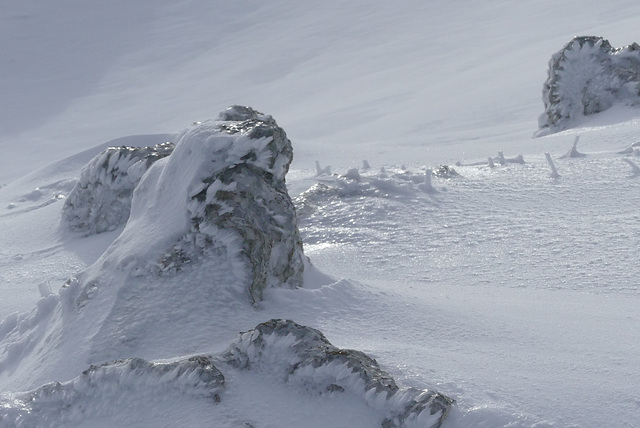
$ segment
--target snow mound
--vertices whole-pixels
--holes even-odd
[[[224,375],[212,364],[210,357],[196,356],[168,363],[152,362],[138,358],[120,360],[90,367],[75,379],[65,383],[53,382],[31,391],[12,394],[6,393],[0,395],[0,427],[27,427],[72,426],[98,419],[117,419],[117,415],[127,409],[145,407],[165,401],[176,401],[186,396],[192,399],[199,399],[211,403],[218,402],[225,383]]]
[[[63,220],[71,230],[89,235],[114,230],[125,223],[129,217],[132,195],[134,189],[144,174],[154,162],[171,154],[174,146],[171,142],[148,147],[110,147],[95,157],[83,168],[78,181],[66,200],[62,212]]]
[[[543,86],[543,99],[545,110],[539,117],[539,129],[535,136],[542,136],[567,129],[577,118],[605,111],[618,101],[636,104],[640,99],[640,46],[635,43],[615,50],[606,39],[594,36],[580,36],[574,38],[559,51],[552,56],[549,62],[548,77]]]
[[[223,355],[228,364],[241,369],[262,371],[278,378],[284,382],[299,386],[313,394],[349,394],[362,397],[370,407],[382,411],[386,416],[382,424],[383,428],[416,426],[436,428],[440,426],[453,403],[452,399],[432,391],[398,387],[392,377],[380,368],[376,361],[359,351],[338,348],[332,345],[320,331],[297,324],[289,320],[270,320],[247,332],[241,334],[231,345]]]

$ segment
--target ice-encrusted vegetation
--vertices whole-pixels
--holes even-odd
[[[640,101],[640,46],[636,43],[616,49],[604,38],[593,36],[580,36],[571,40],[558,52],[553,55],[549,62],[548,77],[543,87],[543,99],[545,111],[539,118],[539,129],[537,135],[541,136],[551,133],[561,131],[575,124],[576,119],[604,111],[611,107],[616,102],[624,102],[636,104]]]

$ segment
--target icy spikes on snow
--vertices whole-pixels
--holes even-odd
[[[632,161],[629,159],[625,158],[621,159],[631,166],[632,170],[632,174],[630,177],[630,178],[634,178],[638,176],[640,176],[640,167]]]
[[[569,152],[562,156],[561,158],[574,158],[585,157],[586,155],[582,153],[580,153],[577,149],[577,145],[580,137],[579,135],[575,137],[572,147]]]
[[[62,219],[71,230],[89,235],[113,230],[125,223],[129,216],[133,191],[143,175],[154,162],[171,154],[174,148],[173,144],[165,143],[153,146],[140,148],[134,147],[110,147],[92,159],[82,170],[79,180],[65,201],[62,212]]]
[[[332,345],[320,331],[300,325],[290,320],[273,320],[259,325],[247,332],[241,333],[222,356],[228,364],[241,369],[264,371],[276,376],[286,383],[302,386],[306,390],[316,394],[344,393],[360,397],[371,407],[384,413],[383,428],[403,427],[406,421],[411,420],[417,426],[436,428],[440,426],[452,405],[454,400],[436,392],[411,388],[400,388],[389,374],[381,369],[376,361],[359,351],[338,348]]]
[[[433,173],[431,169],[426,169],[425,172],[424,181],[425,182],[420,185],[419,184],[420,189],[427,193],[437,193],[437,190],[433,187],[432,182],[432,177]]]
[[[331,175],[331,167],[328,165],[322,168],[319,162],[320,161],[315,161],[316,171],[316,176],[329,175]]]
[[[550,177],[555,179],[560,177],[559,173],[558,173],[553,161],[549,152],[544,152],[545,156],[550,168]]]
[[[640,47],[637,43],[615,50],[606,39],[594,36],[579,36],[570,41],[558,52],[553,54],[549,62],[548,77],[543,86],[543,99],[545,110],[539,117],[539,129],[535,136],[542,136],[567,129],[576,118],[600,112],[610,108],[617,100],[630,100],[637,103],[640,99]]]

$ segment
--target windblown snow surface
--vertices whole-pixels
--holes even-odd
[[[298,386],[278,382],[270,372],[227,370],[220,402],[199,392],[188,377],[177,390],[164,389],[168,366],[197,354],[220,355],[240,333],[272,318],[290,319],[322,331],[335,346],[364,351],[404,387],[435,390],[457,400],[443,427],[636,427],[640,419],[639,204],[638,151],[640,111],[620,104],[559,133],[532,140],[542,108],[541,91],[549,58],[575,35],[600,35],[619,47],[637,41],[638,2],[457,2],[319,2],[152,2],[98,1],[85,4],[66,1],[9,2],[0,9],[0,187],[0,337],[19,327],[66,345],[30,351],[28,340],[1,351],[0,402],[13,422],[24,415],[23,426],[68,426],[371,427],[381,423],[383,411],[356,396],[316,395]],[[190,312],[141,282],[140,308],[121,307],[121,311],[151,313],[153,321],[131,326],[119,349],[131,349],[133,359],[89,370],[106,380],[95,386],[82,374],[92,365],[124,356],[93,354],[87,336],[55,337],[55,307],[62,284],[96,262],[124,228],[84,237],[61,226],[62,206],[86,163],[108,146],[149,146],[175,140],[176,134],[193,122],[212,118],[229,104],[246,104],[273,116],[292,139],[295,159],[286,182],[296,205],[305,252],[315,268],[306,269],[303,289],[267,289],[259,308],[228,296],[215,304],[175,292],[174,296],[199,308]],[[78,413],[59,415],[59,393],[75,387]],[[155,306],[176,318],[185,315],[179,324],[167,323]],[[564,158],[578,135],[580,156]],[[544,152],[548,152],[560,176],[552,177]],[[458,175],[438,176],[442,164],[453,168]],[[521,155],[525,163],[499,161],[498,150],[510,161]],[[334,174],[316,174],[315,160]],[[433,170],[432,189],[425,185],[426,170]],[[89,332],[106,340],[118,332]],[[27,401],[39,393],[37,413]],[[124,384],[110,382],[114,373],[121,373]]]

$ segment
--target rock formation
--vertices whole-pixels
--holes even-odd
[[[351,394],[364,398],[370,406],[384,408],[388,414],[382,423],[382,428],[401,427],[409,420],[419,421],[419,426],[434,428],[440,427],[454,400],[436,392],[411,388],[400,388],[389,374],[381,369],[376,361],[360,351],[337,348],[330,343],[320,331],[297,324],[289,320],[270,320],[239,336],[222,356],[227,363],[239,369],[264,371],[275,375],[285,382],[296,385],[303,385],[306,389],[318,394],[339,393]]]
[[[594,36],[580,36],[573,39],[551,57],[549,62],[548,77],[543,87],[543,99],[545,111],[539,118],[539,129],[535,135],[540,136],[564,130],[570,126],[575,119],[603,111],[609,108],[617,101],[636,103],[640,100],[640,46],[635,43],[619,49],[614,49],[606,39]]]
[[[149,147],[110,147],[91,160],[82,170],[78,181],[65,201],[62,213],[63,222],[72,230],[88,235],[114,230],[125,223],[129,216],[133,191],[143,175],[154,162],[171,154],[175,145],[169,143],[165,143]]]
[[[75,379],[64,383],[56,382],[49,383],[32,391],[16,393],[11,397],[0,397],[0,426],[12,427],[75,426],[96,419],[112,419],[117,417],[120,406],[151,406],[161,397],[176,401],[185,397],[206,400],[212,403],[219,402],[225,383],[224,375],[212,364],[210,357],[196,356],[169,363],[153,362],[138,358],[132,358],[91,366]],[[132,421],[121,421],[128,424]]]

